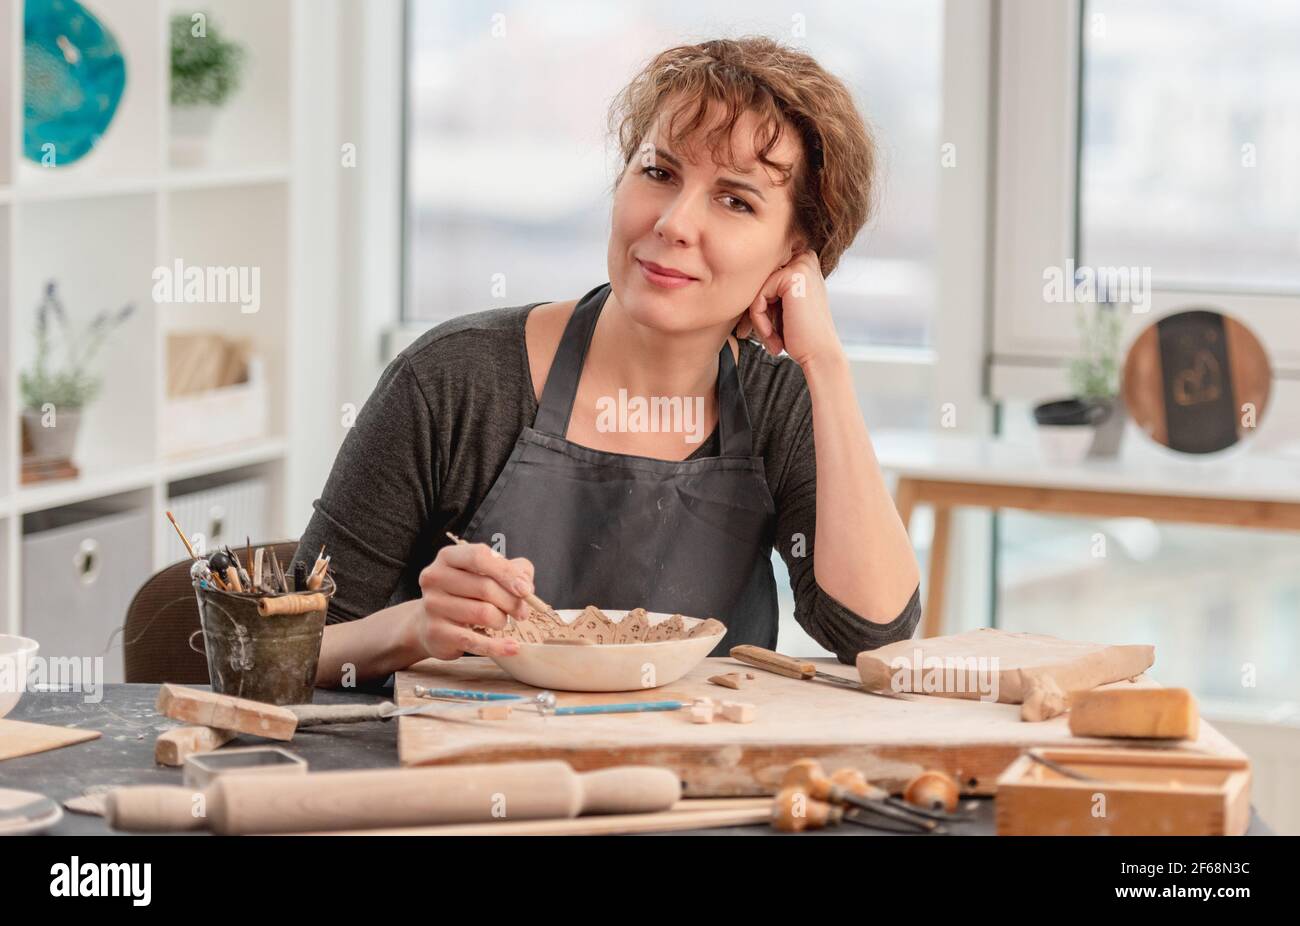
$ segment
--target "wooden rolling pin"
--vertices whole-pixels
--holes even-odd
[[[566,762],[553,761],[315,773],[297,776],[222,776],[201,792],[182,787],[145,785],[119,788],[107,794],[105,817],[115,829],[139,832],[206,830],[225,835],[333,830],[538,819],[568,819],[584,814],[643,813],[668,810],[682,797],[678,775],[662,768],[629,766],[578,774]]]

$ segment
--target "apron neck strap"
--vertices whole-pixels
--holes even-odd
[[[565,439],[576,397],[580,376],[599,315],[611,291],[610,284],[606,283],[590,291],[579,300],[570,316],[548,373],[534,426],[535,430]],[[732,351],[725,342],[719,354],[717,390],[719,407],[719,433],[720,455],[728,457],[752,457],[752,432],[746,404]]]

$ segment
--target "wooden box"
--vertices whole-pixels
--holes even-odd
[[[998,835],[1243,835],[1248,826],[1250,809],[1250,767],[1245,757],[1213,756],[1163,750],[1064,748],[1039,748],[1030,749],[1005,770],[997,781],[996,822]],[[1069,777],[1032,759],[1031,753],[1074,771],[1100,780],[1086,781]]]

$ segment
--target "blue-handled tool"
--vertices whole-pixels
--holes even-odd
[[[686,702],[674,700],[635,702],[612,704],[584,705],[557,707],[551,712],[557,715],[584,715],[679,710],[687,706]]]
[[[417,697],[478,701],[502,701],[527,700],[530,696],[494,692],[445,688],[432,688],[416,685],[413,690]]]

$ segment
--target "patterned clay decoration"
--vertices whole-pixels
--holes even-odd
[[[618,625],[614,642],[618,644],[641,642],[645,639],[649,625],[647,614],[644,608],[636,608],[628,613]]]
[[[725,633],[725,625],[712,617],[688,627],[683,616],[677,613],[652,625],[644,608],[633,609],[623,619],[615,621],[594,605],[589,605],[571,622],[565,622],[561,617],[531,609],[529,620],[515,620],[504,630],[485,629],[484,633],[493,638],[509,637],[526,643],[541,643],[558,640],[583,641],[595,645],[606,645],[674,641]]]

